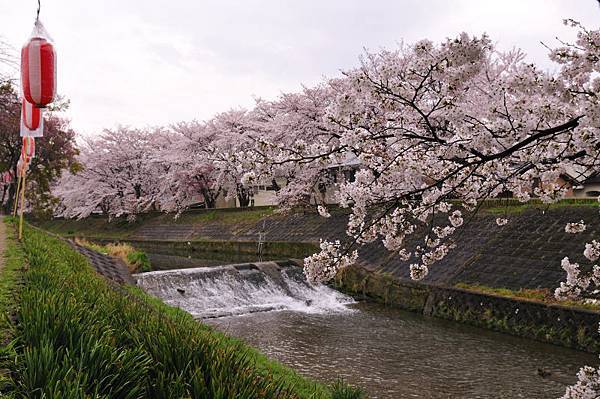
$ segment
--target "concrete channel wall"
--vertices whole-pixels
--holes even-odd
[[[387,274],[373,273],[359,267],[351,267],[338,275],[335,284],[337,288],[360,299],[369,299],[429,316],[441,318],[514,335],[594,353],[600,353],[600,337],[598,333],[599,313],[582,309],[576,309],[567,307],[480,293],[452,287],[446,287],[398,280]]]
[[[600,237],[600,225],[599,208],[590,206],[566,206],[557,208],[516,210],[509,208],[507,215],[482,211],[458,232],[456,246],[450,255],[433,267],[423,282],[429,284],[454,286],[458,283],[475,284],[513,289],[526,288],[545,288],[554,289],[566,276],[560,265],[561,258],[569,256],[572,261],[586,262],[582,254],[585,243]],[[179,250],[186,250],[186,246],[191,246],[194,250],[210,252],[236,252],[242,254],[255,254],[260,233],[264,231],[266,243],[265,251],[274,256],[301,257],[310,254],[316,247],[321,239],[344,239],[347,216],[343,211],[332,212],[332,218],[325,219],[313,213],[297,213],[290,215],[271,215],[263,219],[233,224],[223,224],[218,221],[208,221],[196,224],[152,223],[144,224],[124,239],[144,246],[169,247]],[[410,281],[409,263],[401,260],[377,242],[359,249],[360,266],[368,270],[388,273],[402,281]],[[587,230],[579,234],[568,234],[563,230],[567,222],[587,221]],[[507,226],[498,227],[494,221],[499,216],[509,218]]]

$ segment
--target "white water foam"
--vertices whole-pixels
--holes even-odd
[[[262,311],[271,311],[286,310],[309,313],[351,312],[347,305],[354,303],[352,298],[324,285],[312,286],[307,283],[299,267],[287,265],[281,266],[273,262],[264,262],[260,263],[151,272],[134,275],[139,286],[149,293],[161,299],[166,303],[187,311],[197,318],[210,318],[245,314]]]

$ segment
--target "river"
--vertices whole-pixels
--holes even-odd
[[[241,338],[271,357],[293,368],[303,375],[327,382],[340,378],[366,389],[370,398],[529,398],[557,398],[563,394],[566,385],[574,382],[577,370],[584,364],[597,364],[598,358],[593,355],[420,315],[371,303],[358,303],[328,287],[308,287],[299,268],[282,267],[271,262],[264,265],[240,265],[153,272],[137,275],[138,284],[150,293],[233,336]]]
[[[241,316],[213,319],[208,322],[231,335],[242,338],[268,355],[288,365],[303,374],[324,381],[334,380],[339,377],[366,389],[370,398],[556,398],[564,394],[565,383],[573,383],[577,369],[585,363],[596,364],[598,359],[594,356],[580,352],[422,316],[369,303],[360,303],[352,306],[353,312],[314,314],[286,311],[257,313]],[[547,377],[540,376],[538,370],[550,373]]]

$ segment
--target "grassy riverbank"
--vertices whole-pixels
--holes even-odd
[[[522,203],[515,199],[507,198],[509,199],[498,199],[488,200],[483,203],[481,207],[481,211],[497,215],[505,214],[509,216],[519,214],[529,210],[536,209],[542,212],[551,209],[555,209],[577,207],[600,207],[600,201],[594,198],[576,198],[564,199],[555,203],[547,204],[538,199],[533,199],[526,203]]]
[[[353,398],[354,393],[338,397],[329,387],[303,378],[290,369],[270,360],[245,344],[196,321],[187,313],[170,307],[136,289],[110,285],[93,271],[84,257],[60,240],[36,229],[25,227],[22,254],[11,236],[10,241],[15,257],[15,272],[24,262],[23,253],[30,266],[21,272],[24,284],[17,302],[1,300],[5,312],[16,304],[18,324],[14,338],[16,356],[11,356],[16,385],[13,393],[17,396],[59,398],[105,397],[118,398],[329,398]],[[0,297],[16,285],[16,277],[8,288],[0,286]],[[3,349],[10,350],[10,344]]]
[[[121,259],[128,267],[130,273],[147,272],[151,271],[152,269],[146,253],[135,248],[129,244],[125,243],[109,243],[105,245],[96,244],[84,239],[76,238],[75,242],[79,245],[86,247],[100,253]]]
[[[505,297],[520,300],[526,300],[551,305],[555,305],[595,311],[600,313],[600,305],[583,301],[566,300],[560,301],[556,299],[550,289],[545,288],[541,289],[524,289],[514,290],[506,288],[497,288],[474,284],[458,283],[454,287],[466,290],[480,293]]]
[[[265,217],[273,214],[275,208],[269,207],[261,207],[257,208],[238,208],[211,210],[196,210],[184,212],[177,218],[172,214],[154,212],[140,215],[132,223],[125,218],[117,218],[110,221],[106,218],[99,216],[92,216],[81,220],[69,219],[34,220],[34,224],[46,230],[65,237],[83,237],[93,239],[109,239],[122,240],[126,239],[142,226],[153,225],[165,225],[207,224],[212,223],[222,225],[234,225],[246,223],[254,223]]]
[[[280,222],[285,220],[287,216],[276,212],[277,207],[258,207],[250,208],[202,209],[186,211],[176,218],[173,214],[167,214],[156,212],[138,215],[135,221],[131,222],[124,218],[117,218],[110,221],[106,218],[96,215],[81,220],[67,219],[31,220],[34,224],[46,230],[65,237],[81,237],[90,239],[123,240],[132,239],[139,230],[170,226],[175,230],[184,226],[217,226],[216,235],[223,229],[233,233],[255,226],[258,222],[266,218]],[[544,212],[548,210],[575,208],[589,208],[600,207],[600,202],[595,199],[566,199],[553,204],[545,204],[535,198],[524,204],[514,199],[491,199],[481,202],[479,212],[483,215],[514,217],[527,211],[535,211]],[[332,215],[344,216],[348,213],[347,209],[331,206],[329,210]],[[315,215],[315,209],[298,209],[296,214]],[[168,230],[161,240],[175,240],[179,238],[169,236]],[[209,235],[205,237],[195,237],[206,241],[214,241],[215,237]],[[346,218],[342,217],[338,222],[346,223]],[[325,219],[317,218],[321,223],[326,223]],[[284,239],[275,239],[275,241],[287,241]],[[345,228],[339,231],[344,233]],[[291,241],[299,241],[297,238]],[[319,239],[313,239],[315,243]]]

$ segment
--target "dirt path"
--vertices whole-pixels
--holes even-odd
[[[0,269],[1,271],[4,266],[5,260],[4,254],[6,249],[6,226],[4,220],[4,216],[0,216],[0,254],[2,254],[0,257]]]

